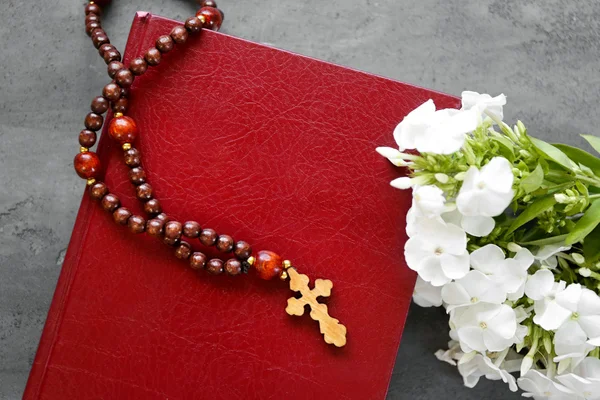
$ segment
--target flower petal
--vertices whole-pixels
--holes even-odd
[[[536,314],[533,319],[534,322],[539,325],[546,330],[555,330],[559,328],[567,318],[571,315],[570,311],[557,304],[557,301],[548,301],[542,309],[542,313],[539,312],[538,302],[536,302]],[[542,300],[540,302],[544,303],[546,301]]]
[[[525,287],[525,294],[533,300],[542,300],[552,290],[554,283],[554,274],[550,271],[546,269],[541,269],[536,271],[534,275],[529,276]]]
[[[481,175],[481,179],[485,181],[486,187],[488,187],[499,194],[506,194],[510,193],[513,185],[514,177],[512,170],[512,165],[505,157],[493,157],[487,164],[483,166],[480,172]]]
[[[470,256],[470,261],[473,268],[482,272],[486,274],[492,274],[496,269],[497,265],[503,261],[505,257],[504,253],[501,248],[496,245],[492,244],[488,244],[472,252]]]
[[[572,312],[576,312],[578,308],[578,304],[581,297],[582,292],[582,288],[580,284],[570,284],[565,290],[561,292],[556,294],[556,300],[559,305],[567,309]]]
[[[495,226],[495,221],[492,217],[482,216],[463,216],[461,223],[462,228],[469,234],[473,236],[480,237],[486,236],[491,233]]]
[[[463,277],[468,273],[469,269],[469,254],[465,251],[462,255],[442,254],[440,257],[440,261],[441,267],[447,277],[453,279],[459,279]]]

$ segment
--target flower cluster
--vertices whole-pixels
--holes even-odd
[[[391,182],[392,187],[412,190],[412,206],[406,216],[405,260],[408,266],[418,273],[413,300],[422,307],[443,306],[449,315],[450,341],[448,350],[435,353],[439,359],[457,366],[466,386],[473,387],[481,377],[507,382],[511,391],[523,390],[525,396],[537,399],[600,399],[600,209],[600,159],[584,150],[560,144],[552,145],[531,136],[520,121],[512,128],[503,122],[504,95],[495,96],[463,91],[461,109],[437,109],[431,99],[407,115],[393,132],[398,148],[381,147],[376,150],[395,165],[407,168],[408,174]],[[593,148],[600,153],[600,138],[583,135]]]

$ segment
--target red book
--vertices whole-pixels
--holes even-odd
[[[324,342],[317,323],[307,316],[290,316],[284,311],[291,293],[286,282],[261,280],[253,274],[233,277],[196,273],[172,255],[174,250],[147,236],[131,234],[85,194],[78,215],[67,254],[24,396],[31,399],[380,399],[385,397],[412,293],[415,275],[403,262],[404,217],[411,200],[407,192],[393,189],[387,183],[402,173],[374,151],[376,146],[393,145],[392,130],[410,110],[432,97],[440,108],[458,106],[456,98],[210,31],[205,31],[164,56],[161,64],[136,80],[132,88],[130,114],[137,122],[141,132],[136,145],[142,152],[142,163],[165,211],[181,222],[190,219],[253,244],[254,250],[267,249],[281,254],[312,279],[327,278],[334,282],[331,298],[325,299],[331,315],[348,327],[347,345],[340,349]],[[102,134],[98,152],[106,169],[105,181],[126,207],[140,212],[118,145]],[[177,22],[141,12],[135,17],[125,53],[126,61],[145,52],[160,35],[167,34]]]

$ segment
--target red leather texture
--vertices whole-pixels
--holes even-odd
[[[377,145],[393,145],[392,132],[396,124],[412,109],[431,97],[442,107],[456,107],[456,98],[205,30],[202,35],[164,56],[161,64],[133,83],[130,114],[141,128],[138,143],[149,179],[166,212],[181,221],[195,219],[205,226],[252,243],[255,250],[268,249],[292,260],[302,273],[334,281],[332,296],[326,300],[330,313],[348,327],[348,344],[342,349],[325,344],[316,323],[307,316],[291,317],[284,310],[291,293],[284,282],[259,280],[255,275],[232,277],[195,273],[173,256],[173,250],[144,235],[135,236],[113,222],[112,218],[85,194],[24,398],[27,399],[384,399],[416,278],[403,262],[404,216],[411,202],[408,193],[390,188],[388,182],[402,173],[374,151]],[[98,150],[106,170],[106,181],[127,207],[140,211],[117,145],[104,134]],[[135,18],[126,51],[126,60],[143,53],[159,35],[166,34],[176,22],[141,12]]]

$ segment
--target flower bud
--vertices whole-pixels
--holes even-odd
[[[449,180],[449,176],[443,173],[436,173],[434,176],[437,181],[443,184],[447,183]]]
[[[571,255],[573,259],[577,264],[581,264],[585,263],[585,257],[578,253],[572,253]]]
[[[587,278],[591,276],[592,272],[589,268],[580,268],[578,271],[579,275],[580,275],[583,277]]]
[[[561,204],[568,203],[569,201],[569,197],[566,195],[562,193],[557,193],[559,194],[554,194],[554,197],[557,202]]]
[[[516,252],[515,253],[522,249],[522,247],[517,244],[513,242],[509,242],[507,246],[507,249],[512,252]]]
[[[525,375],[531,368],[533,364],[533,356],[528,355],[522,359],[521,368],[520,370],[521,376]]]

